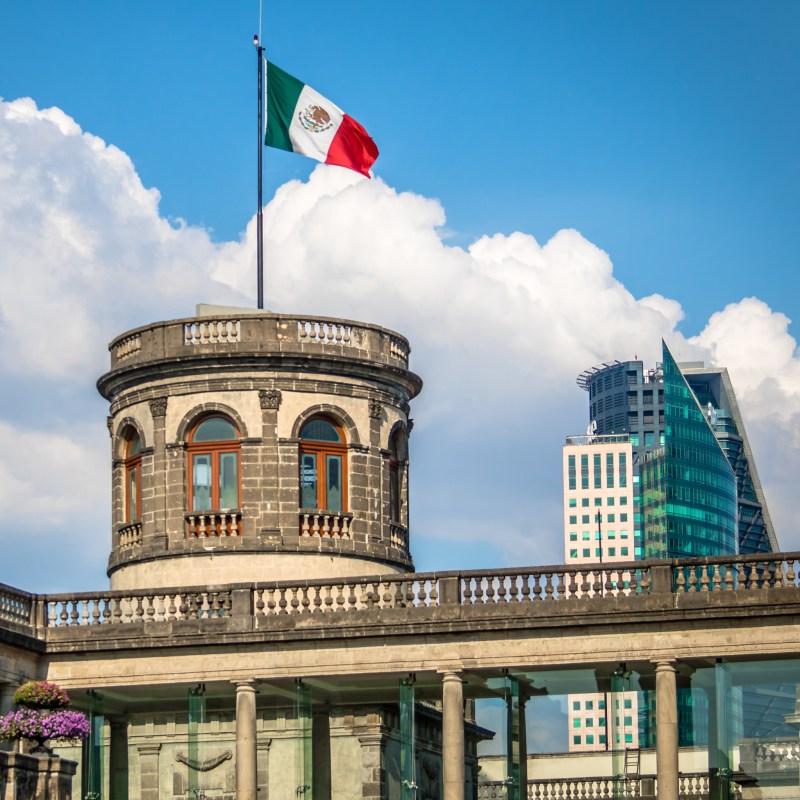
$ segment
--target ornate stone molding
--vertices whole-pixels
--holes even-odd
[[[113,420],[114,422],[113,416],[108,415],[107,418],[106,422],[108,431],[110,436],[113,436]]]
[[[376,398],[370,398],[368,402],[368,412],[370,417],[374,419],[380,419],[382,415],[383,411],[383,403]]]
[[[271,409],[279,409],[282,402],[282,392],[278,389],[261,389],[259,392],[259,399],[262,410]]]
[[[228,750],[213,757],[208,758],[202,761],[195,760],[182,753],[177,753],[175,757],[177,761],[187,766],[191,769],[196,771],[203,772],[209,771],[215,768],[227,760],[232,759],[232,752]]]
[[[149,406],[153,419],[166,417],[167,405],[167,397],[160,397],[154,399],[149,402]]]

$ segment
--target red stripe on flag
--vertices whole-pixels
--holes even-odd
[[[369,170],[379,155],[378,148],[362,126],[352,118],[345,114],[339,128],[330,145],[325,163],[345,167],[351,169],[369,177]]]

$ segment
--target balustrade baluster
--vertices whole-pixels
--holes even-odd
[[[697,576],[697,572],[696,568],[689,567],[688,589],[688,593],[697,593],[697,585],[698,581]]]
[[[708,586],[709,582],[708,567],[707,563],[700,566],[700,592],[705,592],[706,594],[709,590]]]
[[[751,565],[750,571],[748,577],[747,584],[745,588],[752,589],[759,588],[759,578],[758,573],[757,566],[759,562],[753,561]]]
[[[312,536],[320,536],[320,525],[319,521],[320,519],[320,515],[317,514],[313,515],[313,520],[311,532]]]
[[[355,586],[351,583],[349,586],[349,594],[347,600],[348,606],[348,610],[355,609],[357,600],[355,592]]]
[[[497,578],[498,587],[496,596],[497,596],[496,602],[500,603],[504,603],[506,600],[506,596],[507,592],[506,587],[506,582],[507,578],[505,576],[501,576]]]
[[[493,577],[489,577],[486,581],[486,587],[484,593],[485,603],[494,603],[495,592],[494,583],[496,579]]]
[[[70,616],[70,620],[69,625],[73,626],[78,624],[79,617],[79,613],[78,609],[79,601],[73,599],[70,603],[71,611]]]
[[[473,578],[460,578],[461,583],[463,603],[467,605],[471,604],[473,596],[472,587]]]
[[[783,570],[782,572],[783,561],[779,559],[773,562],[774,569],[773,576],[773,585],[779,587],[785,586],[784,577]]]
[[[715,592],[719,592],[721,589],[721,577],[720,573],[721,565],[716,563],[713,567],[713,572],[711,584],[710,591]]]
[[[429,600],[429,604],[433,606],[439,606],[438,599],[439,598],[438,591],[438,580],[431,580],[428,594]]]

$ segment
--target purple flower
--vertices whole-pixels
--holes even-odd
[[[90,728],[87,716],[80,712],[65,710],[46,711],[23,708],[11,712],[4,717],[0,717],[0,741],[10,741],[26,738],[36,740],[62,740],[85,739],[89,734]]]
[[[66,691],[60,688],[57,684],[44,681],[31,681],[22,685],[14,694],[14,703],[29,708],[51,709],[68,707],[71,702]]]

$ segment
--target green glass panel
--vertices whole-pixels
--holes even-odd
[[[524,800],[521,787],[521,760],[524,756],[521,752],[520,720],[520,692],[518,679],[510,675],[505,678],[504,692],[506,705],[506,744],[507,750],[506,754],[507,770],[506,780],[507,790],[507,800]]]
[[[400,754],[401,800],[416,800],[417,794],[415,740],[415,693],[413,680],[409,678],[400,682]]]
[[[203,758],[201,743],[201,736],[206,720],[206,699],[203,690],[199,688],[189,689],[188,700],[188,759],[190,763],[188,767],[188,797],[197,800],[201,797],[202,791],[200,787],[200,771],[192,768],[191,764],[199,764]]]
[[[192,501],[192,511],[201,511],[210,510],[212,506],[211,484],[212,480],[211,454],[195,454],[192,459],[192,478],[193,484]]]
[[[312,509],[317,508],[317,472],[316,455],[312,454],[302,454],[300,468],[301,508],[305,508]]]
[[[303,428],[300,435],[300,439],[327,442],[341,442],[341,436],[333,424],[326,420],[322,419],[314,419],[307,423]]]
[[[225,509],[238,508],[238,458],[236,453],[221,453],[219,456],[219,484],[220,508]]]
[[[294,708],[297,727],[297,737],[295,743],[295,797],[299,800],[311,800],[313,793],[313,751],[312,728],[312,706],[311,689],[299,679],[295,683],[295,693]]]
[[[342,457],[337,455],[327,455],[326,458],[326,509],[334,511],[342,511]]]
[[[197,427],[192,440],[196,442],[206,442],[234,440],[238,439],[238,433],[234,425],[230,422],[220,417],[213,417],[204,421]]]
[[[103,705],[102,698],[94,692],[89,695],[89,708],[87,712],[90,730],[88,738],[83,741],[82,793],[85,800],[102,800],[105,796],[105,789],[103,776],[104,758],[104,737],[105,719],[103,715]]]
[[[575,455],[568,455],[568,487],[571,491],[576,489],[576,460]]]

